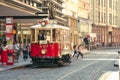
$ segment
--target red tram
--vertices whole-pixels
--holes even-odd
[[[57,64],[60,66],[63,66],[65,62],[66,63],[70,63],[71,49],[71,42],[70,40],[71,36],[71,32],[69,27],[62,26],[57,24],[49,24],[43,25],[39,24],[37,25],[31,26],[31,52],[30,54],[34,65],[35,64],[44,64],[48,63]]]

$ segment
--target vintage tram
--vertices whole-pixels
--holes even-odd
[[[39,24],[30,27],[31,31],[31,53],[30,53],[32,60],[33,64],[48,64],[46,63],[58,64],[58,66],[63,66],[65,62],[66,63],[70,63],[71,57],[71,40],[70,42],[71,35],[71,31],[69,27],[62,26],[57,24],[51,23],[52,24],[48,23],[50,24],[43,24],[45,25]]]

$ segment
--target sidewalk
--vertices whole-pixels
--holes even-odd
[[[119,72],[107,72],[103,74],[98,80],[119,80]]]
[[[31,60],[29,57],[25,62],[22,57],[21,55],[19,58],[19,62],[17,63],[16,61],[13,65],[9,65],[3,66],[2,65],[0,61],[0,71],[8,70],[9,69],[17,67],[26,65],[32,63],[30,62]]]

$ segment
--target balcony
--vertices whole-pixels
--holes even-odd
[[[42,1],[40,0],[32,0],[37,3],[42,3]]]
[[[36,12],[41,12],[43,11],[33,6],[20,1],[16,0],[4,0],[3,3],[9,5],[9,6],[13,6],[15,9],[15,7],[20,9],[25,10],[29,12],[35,13]],[[35,0],[35,1],[36,1],[37,0]]]
[[[55,5],[60,7],[63,8],[62,4],[60,4],[56,1],[52,0],[54,1],[52,1],[54,5],[55,3]]]

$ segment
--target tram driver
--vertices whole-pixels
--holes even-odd
[[[45,40],[45,35],[43,31],[39,31],[38,37],[38,41],[41,40]]]

